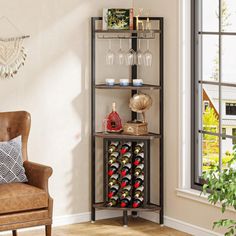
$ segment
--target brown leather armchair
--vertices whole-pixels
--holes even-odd
[[[21,135],[22,137],[22,153],[26,175],[28,179],[28,183],[18,183],[0,184],[0,231],[12,230],[13,236],[17,236],[17,229],[35,226],[45,225],[46,236],[51,236],[53,200],[50,196],[48,190],[48,180],[52,173],[52,168],[28,161],[27,152],[27,144],[30,128],[31,119],[30,114],[24,111],[18,111],[16,112],[8,112],[0,113],[0,141],[6,141]]]

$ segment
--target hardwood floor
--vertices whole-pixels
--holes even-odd
[[[187,236],[190,234],[183,233],[167,227],[161,227],[157,224],[138,218],[132,219],[134,218],[129,218],[129,227],[122,227],[122,218],[115,218],[117,219],[101,220],[97,221],[93,224],[89,223],[91,222],[58,227],[54,227],[52,231],[52,236],[158,236],[156,235],[163,236]],[[36,230],[34,231],[19,232],[18,236],[45,236],[44,230]]]

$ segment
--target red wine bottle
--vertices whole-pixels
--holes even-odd
[[[121,119],[119,115],[116,111],[116,104],[114,101],[112,104],[112,112],[108,115],[107,120],[107,131],[110,132],[118,132],[122,131],[122,124]]]
[[[118,197],[116,196],[112,196],[114,197],[110,198],[107,204],[108,207],[116,206],[118,201]]]
[[[108,185],[109,185],[110,188],[112,186],[118,182],[119,174],[114,174],[110,177],[109,181]]]
[[[110,165],[116,162],[119,156],[119,152],[113,152],[109,157],[108,165],[109,164]]]
[[[127,142],[123,144],[120,152],[122,154],[124,154],[130,150],[131,148],[132,143],[131,142]]]
[[[126,164],[122,167],[121,172],[121,176],[123,176],[123,177],[129,173],[131,169],[131,163],[127,163],[129,164]]]
[[[128,185],[124,187],[121,192],[121,199],[122,199],[130,195],[131,187],[132,189],[131,185]]]
[[[143,168],[144,170],[144,164],[140,164],[137,166],[136,167],[134,171],[134,176],[136,176],[136,177],[141,174],[142,174]]]
[[[114,151],[118,149],[120,143],[118,142],[120,141],[115,141],[111,142],[109,146],[108,153],[110,153],[110,154],[114,152]]]
[[[138,176],[137,177],[135,181],[134,186],[136,188],[137,188],[142,185],[144,179],[144,175],[140,175]]]
[[[130,163],[132,155],[130,152],[128,152],[124,154],[121,158],[121,163],[124,165],[128,163]]]
[[[134,149],[134,154],[136,154],[136,155],[140,153],[143,149],[144,145],[144,142],[141,142],[137,143]]]
[[[121,199],[120,207],[121,206],[123,208],[127,207],[130,203],[131,202],[131,198],[129,195],[128,197]]]
[[[129,174],[125,176],[122,178],[121,184],[121,188],[123,188],[129,184],[131,180],[131,175]]]
[[[142,163],[144,158],[144,153],[142,153],[138,154],[135,158],[134,165],[136,166]]]
[[[144,188],[144,186],[142,185],[136,189],[134,193],[134,198],[140,198],[142,195]]]
[[[113,186],[109,189],[108,198],[112,198],[118,191],[119,189],[119,185],[117,184]]]
[[[115,163],[114,163],[110,166],[108,171],[108,175],[111,176],[115,173],[116,173],[119,168],[120,164],[117,162]]]
[[[144,198],[143,200],[143,197],[142,197],[135,199],[133,202],[133,208],[137,208],[141,206],[143,202]]]

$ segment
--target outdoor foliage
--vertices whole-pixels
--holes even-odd
[[[236,146],[234,146],[234,150],[233,157],[227,164],[229,167],[221,171],[218,166],[216,169],[204,172],[202,177],[207,182],[203,186],[203,192],[205,195],[209,189],[208,201],[212,204],[216,204],[220,202],[222,211],[223,214],[228,207],[233,207],[236,211]],[[228,231],[225,234],[225,236],[232,236],[236,235],[236,221],[229,219],[222,219],[213,223],[213,228],[218,227],[226,227]]]

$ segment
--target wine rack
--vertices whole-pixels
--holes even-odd
[[[149,186],[146,178],[146,174],[148,177],[148,172],[150,169],[150,163],[148,157],[148,153],[147,148],[148,144],[146,140],[132,142],[129,140],[119,140],[106,139],[104,142],[104,147],[105,159],[104,161],[106,164],[104,171],[104,176],[106,176],[104,184],[105,188],[104,195],[104,199],[106,199],[106,205],[109,206],[109,203],[112,196],[109,196],[109,192],[113,185],[110,187],[110,180],[113,174],[116,175],[115,177],[119,176],[114,184],[115,186],[119,185],[119,188],[115,195],[117,197],[117,201],[115,206],[111,206],[109,207],[124,208],[129,208],[129,209],[145,207],[149,201]],[[126,206],[122,206],[122,195],[123,189],[128,186],[129,188],[128,195],[130,198],[130,203]],[[140,187],[142,187],[141,195],[139,197],[144,198],[140,205],[135,207],[134,204],[136,199],[139,199],[135,197],[135,191]],[[131,147],[126,153],[122,154],[122,145],[127,143],[131,143]],[[115,151],[109,154],[109,146],[114,142],[119,143]],[[119,154],[114,162],[112,163],[109,162],[114,152]],[[137,144],[143,144],[143,147],[141,148],[139,153],[135,154]],[[113,172],[109,171],[114,164],[118,164],[119,168]],[[127,179],[128,183],[127,182],[125,186],[122,181],[126,176],[131,177]],[[126,157],[127,153],[131,155],[127,162],[121,162],[127,160],[122,157]],[[135,175],[136,168],[140,165],[141,168],[139,173]],[[140,185],[137,184],[137,179],[141,179]],[[124,171],[126,168],[127,172]]]
[[[164,122],[164,57],[164,21],[163,17],[149,17],[150,21],[154,23],[158,28],[144,31],[136,30],[105,30],[98,29],[102,21],[102,17],[92,17],[91,20],[91,185],[92,189],[91,194],[91,221],[95,223],[96,215],[96,210],[112,210],[123,211],[123,224],[128,225],[128,212],[131,212],[133,216],[143,212],[159,212],[160,219],[159,223],[164,225],[164,153],[163,148],[164,144],[163,140]],[[153,117],[152,122],[159,125],[159,133],[149,132],[148,134],[139,136],[120,133],[106,133],[95,128],[97,119],[96,114],[96,101],[97,97],[96,92],[102,90],[122,90],[130,92],[130,97],[143,90],[154,91],[158,91],[157,105],[159,106],[158,118]],[[152,54],[158,55],[158,70],[156,80],[151,84],[143,84],[141,87],[133,86],[132,80],[138,78],[138,66],[134,65],[130,66],[130,74],[131,80],[129,86],[120,86],[118,83],[113,86],[109,86],[105,84],[98,84],[96,78],[96,46],[97,40],[105,40],[130,39],[132,43],[132,49],[137,52],[137,44],[138,40],[153,40],[157,38],[158,50]],[[96,202],[96,172],[97,144],[96,139],[103,139],[103,202]],[[157,187],[159,196],[158,203],[151,202],[151,184],[152,180],[151,171],[151,159],[158,158],[159,166],[156,170],[159,175],[159,182]],[[126,186],[122,185],[122,177],[121,170],[123,166],[122,161],[128,161],[131,166],[131,170],[126,174],[131,175],[126,178],[128,189],[128,198],[122,202],[122,192]],[[138,143],[143,143],[142,149],[143,157],[140,175],[135,173],[136,166],[135,159],[137,155],[134,153],[135,147]],[[127,151],[132,155],[125,158],[121,151],[121,147],[125,144],[131,142],[130,150]],[[110,158],[109,148],[112,142],[119,142],[119,144],[113,152],[117,152],[113,158]],[[137,174],[140,179],[141,185],[139,193],[141,198],[138,201],[135,196],[138,184],[135,184],[137,179]],[[158,145],[158,153],[151,153],[151,147],[154,143],[154,140],[158,140],[154,145]],[[137,113],[130,112],[130,119],[133,120],[137,119]],[[140,17],[139,19],[145,21],[147,18]],[[136,25],[134,17],[134,26]],[[117,163],[111,168],[114,163]]]

